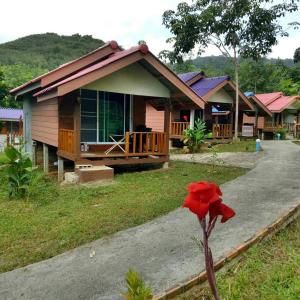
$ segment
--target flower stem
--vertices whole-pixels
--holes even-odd
[[[208,234],[206,226],[206,219],[204,218],[202,219],[198,218],[199,221],[203,231],[203,241],[205,260],[205,264],[207,276],[207,279],[211,289],[213,295],[215,300],[219,300],[218,291],[217,291],[215,274],[214,273],[214,269],[212,253],[210,247],[209,249],[208,240]]]

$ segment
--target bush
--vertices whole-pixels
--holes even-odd
[[[184,131],[183,136],[183,140],[184,144],[186,144],[190,152],[194,153],[200,150],[201,143],[202,144],[203,144],[206,137],[205,133],[206,127],[205,128],[205,123],[199,119],[195,122],[195,124],[194,128],[189,128]]]
[[[4,169],[6,176],[8,180],[8,187],[9,197],[15,197],[22,198],[26,196],[31,179],[32,167],[32,163],[30,159],[23,151],[23,144],[19,150],[13,146],[7,146],[5,149],[5,154],[8,159],[7,163],[7,167]]]
[[[280,139],[283,140],[286,138],[286,134],[287,132],[286,128],[279,128],[275,133],[275,140],[277,136],[277,134],[280,134]]]
[[[151,289],[145,286],[145,284],[143,280],[138,273],[132,270],[129,270],[126,274],[126,280],[128,291],[124,295],[124,299],[127,300],[151,300],[153,296],[152,295]]]

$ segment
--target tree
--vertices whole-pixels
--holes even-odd
[[[8,90],[9,90],[6,82],[5,81],[4,74],[2,70],[0,68],[0,107],[3,106],[4,106],[3,101],[8,94],[9,94]]]
[[[288,12],[293,12],[297,10],[299,0],[289,0],[279,4],[273,5],[273,0],[198,0],[191,4],[183,3],[179,4],[176,12],[172,10],[165,11],[163,15],[163,23],[172,33],[173,37],[169,38],[167,42],[173,42],[173,53],[170,58],[181,58],[184,53],[187,53],[198,46],[198,53],[201,54],[207,46],[212,45],[217,47],[223,55],[230,59],[234,65],[235,77],[235,83],[237,87],[236,95],[235,130],[235,138],[238,138],[238,121],[239,99],[238,93],[239,85],[239,57],[258,59],[262,56],[270,53],[272,48],[277,42],[278,37],[288,36],[288,34],[279,23],[279,19],[284,16]]]
[[[300,61],[300,47],[298,47],[295,51],[293,58],[294,59],[294,63],[299,63]]]

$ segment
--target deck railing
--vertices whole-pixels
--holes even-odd
[[[167,144],[168,146],[167,135],[165,132],[126,132],[125,139],[125,156],[133,156],[162,155],[167,155],[168,151]]]
[[[274,122],[266,122],[265,121],[263,130],[266,131],[274,131],[274,132],[280,128],[282,128],[282,125],[273,123]]]
[[[232,133],[232,124],[213,124],[213,128],[212,132],[213,134],[213,138],[231,138],[233,134]]]
[[[189,128],[190,123],[188,122],[172,122],[171,125],[171,136],[182,136],[184,131],[185,130]]]
[[[59,129],[58,147],[59,151],[63,151],[65,152],[74,154],[75,152],[75,142],[74,138],[75,138],[74,134],[74,130],[64,129]]]

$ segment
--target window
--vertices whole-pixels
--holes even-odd
[[[131,100],[131,96],[126,94],[86,90],[81,90],[81,142],[98,143],[107,143],[112,142],[109,136],[124,136],[126,131],[130,130],[131,111],[130,106]]]

